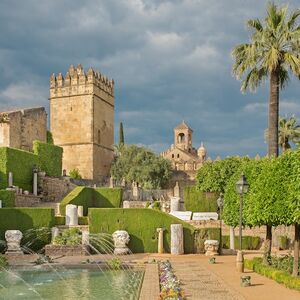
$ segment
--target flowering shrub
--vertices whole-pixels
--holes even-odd
[[[173,271],[172,267],[169,261],[165,261],[167,262],[159,262],[159,269],[160,291],[160,298],[158,299],[165,300],[185,300],[186,298],[180,286],[180,282],[177,278]]]

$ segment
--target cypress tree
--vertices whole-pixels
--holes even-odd
[[[123,124],[124,123],[120,122],[119,133],[119,146],[124,145],[124,137]]]

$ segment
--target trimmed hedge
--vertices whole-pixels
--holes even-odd
[[[217,203],[218,193],[207,193],[198,191],[196,187],[194,186],[184,187],[184,201],[186,210],[194,212],[217,212],[218,208]]]
[[[185,253],[194,253],[194,236],[195,228],[189,224],[170,215],[153,209],[139,209],[131,208],[127,209],[115,208],[104,208],[100,209],[94,208],[90,208],[88,213],[90,229],[90,233],[112,233],[117,230],[126,230],[130,235],[129,247],[132,252],[137,253],[142,253],[147,252],[156,254],[157,250],[158,234],[156,230],[160,227],[165,228],[164,235],[164,248],[166,252],[170,252],[170,224],[182,224],[184,229],[184,249]]]
[[[33,151],[38,157],[38,164],[39,168],[43,171],[45,171],[48,176],[58,177],[61,176],[62,172],[62,162],[63,148],[54,145],[41,142],[36,140],[37,141],[33,141]]]
[[[0,200],[2,200],[2,206],[3,208],[8,207],[14,207],[15,205],[15,192],[13,191],[4,190],[0,190]]]
[[[255,250],[259,249],[261,242],[261,238],[257,236],[242,236],[242,250]],[[228,236],[222,236],[222,240],[223,248],[225,249],[229,249],[230,247],[230,237]],[[239,237],[237,236],[235,236],[235,248],[238,249],[239,249]]]
[[[123,190],[120,188],[97,188],[95,189],[94,190],[94,207],[103,208],[120,208],[122,203],[122,198]]]
[[[55,225],[65,225],[65,216],[55,216]],[[78,217],[78,224],[81,225],[88,225],[88,217]]]
[[[118,208],[121,206],[122,198],[122,189],[118,188],[113,189],[109,188],[98,188],[96,189],[88,187],[84,187],[80,186],[81,187],[77,187],[72,191],[61,201],[60,206],[60,211],[62,215],[65,215],[65,209],[66,205],[70,204],[79,205],[83,206],[84,216],[87,216],[88,212],[88,208]]]
[[[20,187],[24,190],[32,191],[33,173],[33,169],[38,163],[38,157],[34,154],[30,152],[12,148],[5,147],[6,149],[6,157],[1,157],[0,160],[3,159],[6,161],[6,169],[4,172],[7,177],[9,172],[13,172],[13,184]],[[1,182],[0,185],[1,188],[6,188],[8,183],[8,178],[6,177],[4,182]]]
[[[286,287],[300,291],[300,278],[293,277],[289,274],[286,272],[278,270],[270,266],[267,266],[262,263],[262,258],[256,257],[251,260],[245,260],[245,268],[253,270],[255,272],[274,280],[279,283],[285,285]]]
[[[54,209],[48,208],[2,208],[0,211],[0,239],[4,239],[4,235],[6,230],[15,230],[13,229],[19,230],[24,233],[27,229],[46,227],[51,228],[55,224]]]

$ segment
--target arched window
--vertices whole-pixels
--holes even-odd
[[[184,143],[185,141],[185,137],[184,133],[180,133],[178,136],[178,142],[180,143]]]
[[[97,141],[99,145],[101,141],[100,130],[98,130]]]
[[[174,158],[174,154],[172,154],[172,158]]]
[[[178,159],[180,157],[178,153],[177,156]]]

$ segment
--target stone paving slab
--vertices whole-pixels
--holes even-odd
[[[145,269],[144,278],[140,294],[140,296],[139,300],[157,300],[159,297],[160,290],[159,285],[159,279],[158,264],[154,263],[156,264],[147,264],[145,265]]]

